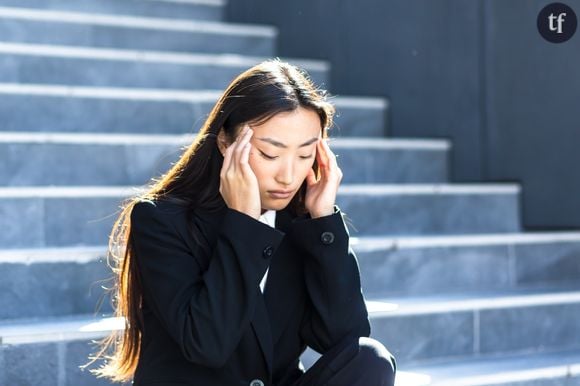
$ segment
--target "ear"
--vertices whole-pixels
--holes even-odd
[[[218,133],[217,140],[217,145],[219,150],[223,157],[224,155],[225,157],[225,152],[227,148],[227,142],[225,132],[222,127]]]

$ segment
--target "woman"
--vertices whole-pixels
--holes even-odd
[[[110,335],[95,360],[113,350],[104,366],[91,372],[118,382],[133,380],[134,385],[251,385],[394,385],[395,360],[379,342],[369,338],[370,326],[361,288],[357,260],[349,245],[349,235],[335,200],[342,173],[326,141],[334,111],[324,92],[316,89],[305,73],[281,60],[270,60],[257,65],[239,75],[229,86],[214,107],[195,140],[166,174],[141,196],[128,200],[113,229],[109,251],[113,258],[116,283],[114,304],[116,316],[125,318],[125,328],[120,336]],[[305,374],[299,358],[307,345],[323,354]]]

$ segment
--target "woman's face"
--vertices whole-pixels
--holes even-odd
[[[262,209],[262,213],[266,210],[281,210],[288,205],[303,183],[316,158],[316,144],[321,135],[321,125],[319,115],[312,110],[301,107],[291,112],[278,113],[260,125],[250,125],[254,132],[250,140],[252,146],[249,156],[249,163],[258,181]],[[285,191],[289,194],[276,194],[272,191]]]

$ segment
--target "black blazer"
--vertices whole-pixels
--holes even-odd
[[[370,326],[361,288],[357,260],[349,244],[349,235],[339,207],[335,205],[334,214],[314,219],[308,214],[294,219],[286,208],[277,212],[275,229],[246,214],[224,206],[222,210],[211,212],[196,210],[191,221],[197,242],[188,229],[187,211],[184,207],[169,201],[140,201],[132,210],[130,235],[134,243],[134,260],[140,273],[143,295],[144,330],[139,361],[134,377],[134,385],[182,385],[211,386],[288,385],[304,372],[298,358],[308,345],[321,354],[343,339],[370,335]],[[264,293],[260,291],[259,284],[268,267],[269,271]]]

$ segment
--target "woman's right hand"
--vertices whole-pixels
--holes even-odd
[[[249,153],[251,148],[250,139],[253,134],[253,130],[246,124],[234,142],[225,150],[223,165],[220,174],[220,187],[219,191],[228,207],[247,214],[255,219],[259,219],[261,212],[261,203],[258,182],[256,177],[248,162],[249,158]]]

